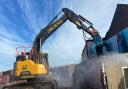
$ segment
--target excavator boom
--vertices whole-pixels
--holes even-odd
[[[34,42],[33,47],[34,48],[39,52],[41,49],[43,44],[47,38],[51,35],[64,23],[68,20],[76,25],[78,29],[81,29],[87,33],[92,36],[92,37],[96,43],[97,45],[102,44],[102,40],[99,34],[93,27],[92,23],[90,22],[86,19],[80,15],[75,14],[74,12],[67,8],[63,8],[62,10],[64,14],[63,14],[61,18],[54,22],[55,21],[50,22],[50,24],[49,24],[44,28],[43,28],[37,36]],[[84,25],[84,22],[89,25],[89,26]]]

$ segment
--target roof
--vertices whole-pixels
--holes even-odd
[[[128,26],[128,4],[118,4],[113,18],[111,25],[108,32],[107,33],[105,37],[105,39],[108,39],[119,32],[120,31],[122,30]]]

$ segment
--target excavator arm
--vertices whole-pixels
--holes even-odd
[[[92,23],[90,22],[86,19],[80,15],[75,14],[75,13],[67,8],[63,8],[62,10],[64,14],[63,14],[61,18],[56,21],[54,21],[57,17],[59,14],[56,16],[55,17],[46,27],[42,29],[38,35],[37,35],[35,40],[33,44],[33,48],[35,48],[38,52],[40,51],[43,44],[48,37],[53,33],[64,23],[68,20],[76,25],[78,29],[81,29],[90,35],[91,35],[94,40],[96,44],[96,45],[100,45],[102,44],[102,40],[99,34],[93,27]],[[89,25],[87,26],[85,25],[84,22],[87,24]]]

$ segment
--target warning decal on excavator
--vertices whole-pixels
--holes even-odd
[[[27,65],[24,65],[22,68],[22,70],[27,70]]]

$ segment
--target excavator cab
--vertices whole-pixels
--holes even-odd
[[[48,62],[48,54],[39,52],[38,54],[34,48],[30,50],[32,51],[28,52],[27,52],[29,48],[27,47],[22,47],[24,46],[16,48],[16,62],[14,64],[14,73],[16,80],[23,80],[28,79],[26,80],[31,79],[33,79],[42,78],[42,77],[47,75],[49,71]],[[21,52],[19,52],[19,49],[23,49],[23,51]]]

